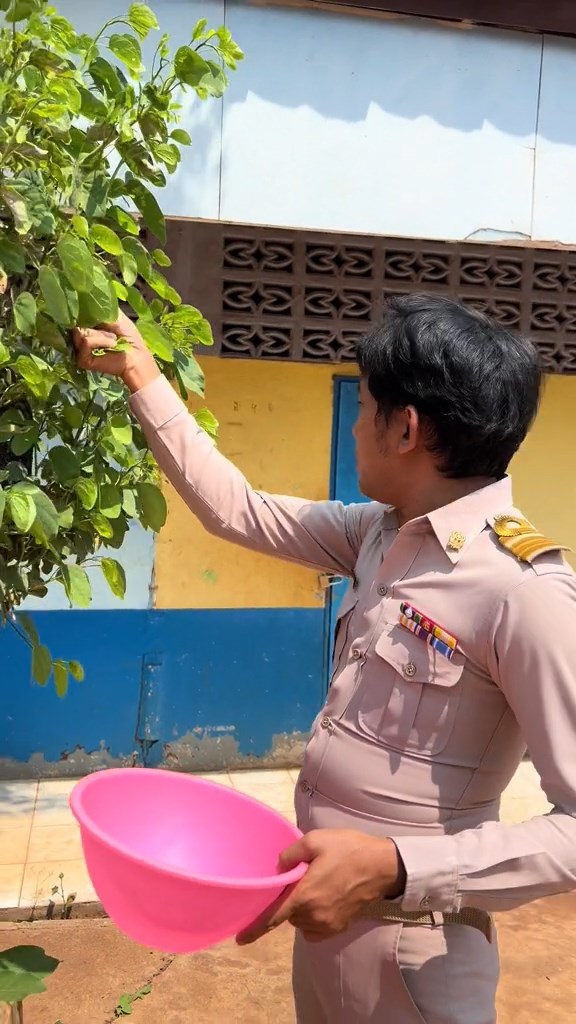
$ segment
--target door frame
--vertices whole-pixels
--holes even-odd
[[[335,489],[337,474],[337,461],[339,437],[341,387],[343,383],[360,383],[360,374],[335,374],[332,379],[333,385],[332,408],[332,428],[330,452],[329,500],[335,500]],[[333,588],[328,586],[324,608],[323,627],[324,631],[323,682],[323,695],[325,696],[329,689],[332,664],[332,646],[331,623],[333,595]]]

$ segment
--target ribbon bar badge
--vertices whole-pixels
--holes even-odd
[[[457,638],[445,630],[436,622],[408,603],[402,602],[400,608],[400,624],[422,639],[444,656],[451,660],[458,643]]]

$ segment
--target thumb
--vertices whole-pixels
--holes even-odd
[[[113,323],[100,324],[100,329],[111,333],[118,337],[130,337],[137,329],[134,324],[126,314],[121,311],[117,320]]]
[[[289,871],[296,867],[302,862],[309,863],[313,858],[309,851],[304,837],[282,852],[279,858],[279,869],[283,872]]]

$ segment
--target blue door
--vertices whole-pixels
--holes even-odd
[[[356,467],[355,446],[352,430],[357,417],[359,382],[358,378],[335,378],[335,388],[332,449],[331,485],[330,497],[346,504],[362,502],[367,500],[359,491]],[[331,666],[334,632],[339,606],[349,581],[333,576],[328,590],[326,619],[327,631],[327,652],[326,663],[328,670],[327,687],[331,672]]]

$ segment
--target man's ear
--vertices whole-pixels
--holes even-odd
[[[399,447],[400,454],[406,454],[416,449],[420,440],[421,428],[421,422],[419,414],[415,407],[411,406],[407,406],[401,412],[403,430]]]

